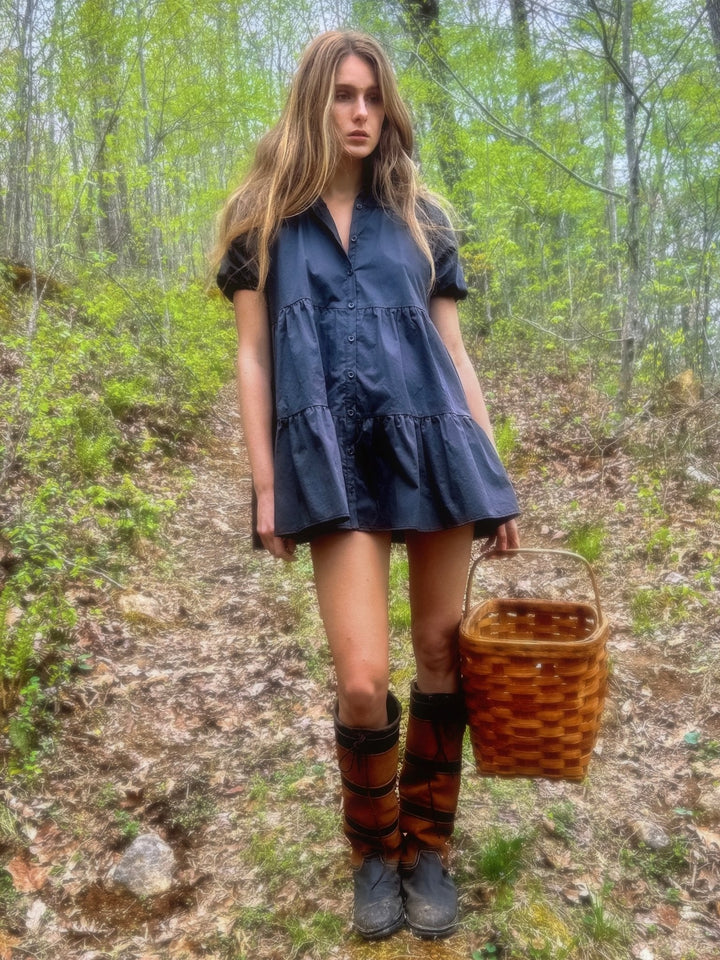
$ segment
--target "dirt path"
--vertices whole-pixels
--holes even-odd
[[[418,958],[616,958],[709,960],[720,955],[717,864],[720,840],[712,821],[692,821],[699,795],[720,778],[717,752],[691,756],[685,734],[698,728],[707,747],[720,732],[714,700],[670,647],[650,650],[632,639],[621,582],[603,582],[614,622],[612,698],[589,785],[483,781],[473,775],[469,753],[457,832],[456,864],[465,917],[460,932],[446,943],[423,944],[404,932],[385,943],[368,947],[349,931],[350,887],[345,848],[339,836],[339,797],[329,716],[332,692],[326,654],[312,630],[311,592],[300,560],[289,586],[281,568],[251,552],[247,535],[248,478],[238,421],[230,401],[216,419],[207,455],[193,466],[194,483],[175,519],[166,552],[150,555],[134,572],[131,589],[112,598],[112,610],[101,623],[90,615],[80,633],[93,673],[65,697],[61,738],[39,789],[24,796],[5,794],[19,850],[12,867],[18,897],[7,901],[7,933],[0,932],[0,960],[151,960],[205,957],[229,960],[302,956],[343,960]],[[116,891],[108,879],[134,834],[155,831],[171,844],[178,864],[171,892],[142,901]],[[637,842],[637,820],[652,821],[667,831],[670,846],[656,852]],[[397,650],[393,665],[396,687],[406,690],[411,674],[407,654]],[[493,880],[486,858],[493,842],[507,862]],[[530,537],[549,536],[528,517]],[[545,503],[540,513],[544,527],[554,508]]]
[[[289,635],[293,619],[282,599],[268,589],[268,562],[260,563],[248,547],[246,508],[250,490],[237,417],[230,402],[216,422],[208,456],[194,465],[194,484],[173,523],[167,555],[153,555],[134,572],[131,589],[114,597],[115,612],[100,628],[90,617],[81,633],[94,669],[90,678],[67,696],[62,735],[39,794],[9,800],[16,820],[30,842],[26,864],[37,871],[24,882],[35,898],[13,905],[14,921],[35,903],[27,937],[0,939],[0,958],[11,955],[56,958],[242,956],[242,930],[234,930],[240,907],[263,908],[263,888],[246,856],[254,805],[252,786],[265,782],[281,764],[309,756],[324,764],[331,757],[328,724],[314,720],[324,715],[329,694],[305,678],[304,664]],[[144,904],[114,892],[107,878],[122,849],[136,833],[154,830],[171,842],[179,867],[172,892]],[[292,891],[285,891],[280,899],[289,902]]]

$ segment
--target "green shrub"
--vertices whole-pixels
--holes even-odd
[[[5,531],[14,559],[12,578],[5,584],[0,605],[0,732],[7,732],[16,759],[10,763],[27,768],[40,740],[43,713],[48,713],[48,688],[71,672],[74,662],[71,645],[75,615],[65,598],[70,582],[116,582],[123,578],[140,543],[157,537],[174,505],[173,497],[157,490],[158,475],[151,469],[165,453],[175,457],[190,438],[202,431],[202,421],[215,403],[221,386],[231,379],[235,337],[229,310],[216,299],[209,299],[199,283],[163,294],[156,283],[125,278],[122,285],[90,275],[59,303],[43,303],[33,324],[28,323],[29,300],[4,291],[8,308],[1,316],[3,345],[19,362],[0,398],[0,474],[8,517]]]

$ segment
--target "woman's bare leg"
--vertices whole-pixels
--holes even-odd
[[[349,726],[373,729],[387,725],[387,697],[389,677],[388,580],[389,576],[390,534],[347,531],[317,537],[310,544],[319,605],[336,671],[340,722]]]
[[[459,687],[458,633],[472,545],[473,525],[430,533],[407,533],[409,569],[412,636],[417,668],[417,685],[423,693],[455,693]]]

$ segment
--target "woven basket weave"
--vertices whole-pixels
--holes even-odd
[[[471,594],[476,568],[489,554],[481,554],[470,567],[465,602],[465,613],[460,630],[461,671],[472,744],[478,772],[484,775],[511,777],[537,777],[575,781],[584,779],[597,736],[607,688],[607,622],[601,611],[596,581],[591,567],[582,556],[564,551],[548,551],[521,549],[505,554],[544,554],[571,559],[585,565],[594,590],[595,605],[569,600],[494,598],[471,607]]]

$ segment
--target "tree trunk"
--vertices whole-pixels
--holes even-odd
[[[618,401],[621,412],[626,410],[632,385],[640,327],[640,230],[639,225],[640,197],[640,178],[639,155],[637,140],[637,122],[638,100],[634,90],[628,82],[622,85],[624,108],[624,129],[628,179],[626,238],[627,256],[627,276],[626,301],[622,327],[621,366]],[[623,0],[621,15],[622,55],[622,66],[625,77],[632,78],[632,33],[634,0]]]
[[[157,146],[151,134],[150,123],[150,109],[146,73],[142,12],[138,4],[137,15],[138,39],[138,58],[141,102],[143,111],[143,138],[144,154],[143,161],[147,171],[148,182],[147,195],[150,218],[149,237],[151,260],[155,276],[163,293],[167,293],[164,271],[163,243],[161,225],[161,193],[162,189],[155,156]],[[169,335],[170,319],[167,304],[164,300],[164,335],[166,343]]]
[[[435,146],[438,167],[447,192],[451,194],[459,182],[465,168],[465,156],[458,142],[456,121],[453,101],[444,88],[443,40],[440,28],[438,0],[402,0],[402,5],[408,15],[410,31],[417,48],[418,55],[424,63],[430,67],[433,73],[425,102],[433,132],[432,141]],[[440,79],[440,83],[434,80],[435,73]],[[440,54],[440,59],[435,55],[434,50]]]
[[[714,46],[716,58],[720,68],[720,0],[706,0],[705,7],[709,23],[710,31]]]
[[[8,179],[7,229],[6,237],[7,253],[11,258],[31,266],[33,278],[33,291],[36,295],[35,280],[35,260],[32,184],[32,152],[34,84],[33,38],[36,8],[34,0],[26,0],[23,11],[17,10],[18,44],[15,96],[15,114],[19,120],[11,140]]]
[[[521,98],[528,107],[533,128],[539,119],[540,95],[535,77],[533,49],[528,16],[527,0],[509,0],[515,41],[518,90]]]

